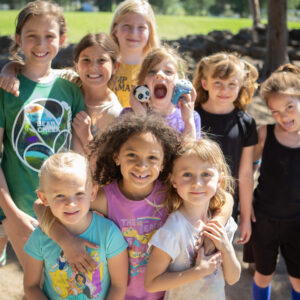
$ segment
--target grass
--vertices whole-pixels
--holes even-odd
[[[242,28],[250,27],[252,23],[251,19],[242,18],[238,19],[228,18],[206,17],[188,16],[175,16],[157,15],[156,17],[158,30],[159,34],[162,39],[176,39],[191,34],[206,34],[213,30],[229,30],[235,34]],[[65,16],[67,20],[68,30],[68,41],[75,43],[79,41],[81,37],[90,32],[109,32],[110,25],[112,18],[112,13],[106,13],[102,12],[94,13],[72,12],[66,12]],[[0,11],[0,35],[12,35],[14,32],[14,24],[18,11],[11,10],[9,11]],[[288,22],[288,28],[300,29],[300,22]]]

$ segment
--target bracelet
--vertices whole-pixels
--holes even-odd
[[[261,162],[262,161],[261,158],[256,161],[252,163],[254,164],[252,165],[259,165]]]

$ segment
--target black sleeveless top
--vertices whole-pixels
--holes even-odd
[[[262,156],[262,162],[260,170],[260,176],[258,180],[258,185],[254,192],[254,205],[255,213],[277,220],[300,220],[300,148],[291,148],[283,145],[278,142],[274,134],[274,124],[270,125],[267,125],[267,134]]]

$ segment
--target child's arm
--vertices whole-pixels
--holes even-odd
[[[244,244],[248,242],[250,238],[251,234],[251,220],[252,198],[254,184],[253,169],[253,160],[254,146],[243,147],[239,168],[239,173],[238,177],[239,181],[239,189],[240,211],[240,220],[239,229],[241,233],[240,238],[238,242],[240,244]]]
[[[231,194],[230,193],[226,193],[226,199],[224,205],[219,209],[215,211],[214,211],[212,220],[217,220],[224,226],[227,222],[231,216],[232,212],[233,204],[233,198]]]
[[[86,247],[94,248],[98,248],[98,246],[88,241],[75,236],[70,233],[59,221],[56,218],[48,232],[43,231],[60,246],[64,251],[64,253],[71,267],[74,272],[80,272],[84,273],[87,271],[93,271],[93,269],[97,267],[97,263],[89,256],[86,250]],[[103,190],[99,189],[96,199],[92,203],[91,209],[95,210],[99,210],[106,214],[107,214],[107,201]],[[41,200],[37,200],[34,205],[34,209],[38,219],[41,217],[45,208]],[[43,224],[41,222],[40,227],[44,230]]]
[[[255,173],[258,169],[260,165],[260,159],[261,159],[264,146],[267,133],[267,129],[266,125],[263,125],[259,127],[257,131],[258,133],[258,145],[257,143],[254,147],[253,160],[253,167]]]
[[[225,279],[228,284],[232,285],[239,280],[241,271],[241,267],[235,254],[234,248],[228,239],[227,234],[223,226],[217,221],[212,220],[202,228],[204,229],[203,235],[211,239],[214,243],[217,249],[221,252],[222,258],[223,273]]]
[[[190,94],[183,94],[179,101],[179,106],[181,110],[182,118],[184,122],[184,130],[183,134],[184,138],[191,139],[196,139],[196,129],[194,117],[194,105],[196,97],[196,92],[194,88],[193,87]]]
[[[7,64],[2,68],[0,76],[0,88],[1,88],[8,92],[14,94],[17,98],[19,95],[19,85],[20,83],[16,76],[17,76],[18,72],[22,69],[23,65],[23,63],[15,61],[7,63]]]
[[[48,299],[44,293],[42,291],[40,287],[43,269],[43,261],[38,260],[34,258],[29,255],[27,255],[26,262],[24,269],[24,281],[23,279],[24,287],[24,294],[25,292],[26,299],[35,300],[46,300]]]
[[[108,259],[108,267],[111,279],[111,283],[108,295],[106,299],[109,300],[119,300],[124,299],[126,293],[128,277],[128,254],[127,250],[125,250],[113,257]]]
[[[72,131],[72,150],[75,152],[79,153],[83,155],[85,154],[84,149],[84,147],[79,138],[74,128]]]
[[[200,279],[212,273],[217,269],[220,264],[220,253],[216,253],[210,256],[205,256],[203,248],[200,248],[197,257],[195,266],[191,268],[184,271],[174,272],[166,271],[171,261],[171,257],[164,251],[157,247],[153,246],[149,261],[147,265],[145,277],[145,288],[148,292],[152,292],[163,291],[175,288],[189,283]]]

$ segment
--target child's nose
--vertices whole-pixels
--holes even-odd
[[[194,185],[201,186],[204,184],[203,178],[200,176],[195,176],[193,183]]]
[[[156,73],[156,77],[159,78],[165,77],[163,76],[165,75],[163,71],[163,70],[158,70]]]
[[[137,166],[141,168],[147,167],[148,164],[147,159],[141,159],[137,162]]]

